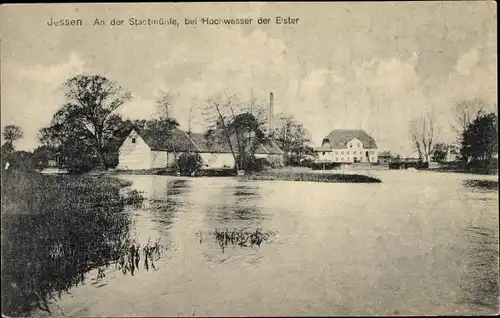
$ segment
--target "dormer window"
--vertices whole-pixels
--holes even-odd
[[[136,139],[134,136],[132,139],[132,143],[136,144],[134,143],[136,143]]]

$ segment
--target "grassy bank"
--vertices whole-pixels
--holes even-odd
[[[4,172],[2,176],[1,198],[2,212],[1,252],[2,258],[2,296],[2,314],[10,316],[27,316],[36,308],[49,311],[48,302],[51,298],[82,282],[85,278],[85,274],[92,269],[103,268],[114,264],[124,271],[133,273],[141,261],[148,262],[148,253],[152,254],[162,247],[155,242],[141,249],[130,236],[131,216],[124,208],[127,204],[140,203],[143,197],[133,191],[127,196],[122,195],[120,189],[131,184],[111,177],[71,176],[47,176],[34,173]]]
[[[273,180],[294,181],[315,182],[338,183],[381,183],[380,179],[362,175],[354,174],[325,173],[300,172],[292,171],[274,171],[270,170],[251,174],[244,177],[250,180]]]

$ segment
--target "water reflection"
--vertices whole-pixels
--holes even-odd
[[[149,209],[153,215],[153,220],[159,224],[162,229],[170,229],[175,220],[176,213],[182,210],[187,204],[186,196],[188,196],[191,188],[189,180],[183,179],[166,179],[166,177],[160,187],[158,183],[152,190],[151,198],[149,200]]]
[[[208,207],[207,214],[207,221],[210,225],[210,228],[227,227],[257,227],[261,226],[261,221],[268,218],[268,214],[263,213],[261,204],[262,195],[259,191],[258,184],[239,180],[237,184],[228,184],[224,186],[221,192],[221,196],[219,202],[215,202]]]
[[[44,185],[40,187],[33,186],[30,190],[36,194],[39,206],[30,208],[27,214],[18,214],[14,209],[2,215],[2,312],[14,316],[20,316],[29,313],[36,306],[50,313],[49,301],[76,286],[83,283],[88,273],[97,268],[97,283],[104,278],[106,269],[113,265],[125,274],[134,274],[142,263],[147,271],[161,257],[166,248],[159,241],[149,242],[142,247],[132,235],[132,227],[131,216],[125,208],[127,203],[133,203],[135,208],[142,198],[137,192],[130,192],[128,196],[123,196],[118,185],[115,181],[104,179],[74,179],[66,178],[58,180],[35,175],[33,176],[22,176]],[[30,200],[24,196],[12,195],[17,185],[14,180],[6,179],[9,190],[2,193],[2,202],[22,204]],[[101,283],[98,287],[106,285]]]

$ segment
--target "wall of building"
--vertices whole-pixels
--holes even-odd
[[[378,162],[378,149],[368,148],[369,145],[364,145],[361,141],[356,138],[345,144],[347,148],[343,149],[331,149],[331,151],[324,151],[326,152],[318,151],[318,160],[325,160],[335,162],[345,163],[364,162],[369,162],[374,163]]]
[[[200,153],[200,155],[203,161],[204,168],[216,169],[225,168],[234,168],[235,164],[235,161],[233,156],[232,153]]]
[[[116,169],[123,170],[130,170],[151,169],[151,164],[150,149],[143,139],[138,135],[136,131],[132,131],[129,135],[125,140],[119,150],[119,161],[118,165]]]
[[[167,166],[168,153],[165,151],[150,151],[150,167],[153,168],[163,168]]]

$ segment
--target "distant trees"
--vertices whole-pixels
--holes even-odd
[[[114,113],[117,109],[131,99],[131,93],[119,86],[117,82],[112,81],[100,75],[78,75],[64,82],[63,87],[65,91],[66,103],[56,112],[49,126],[40,130],[39,138],[42,144],[55,147],[68,159],[68,164],[73,165],[93,166],[97,163],[101,169],[107,169],[106,154],[112,148],[117,146],[112,144],[124,128],[124,122],[120,116]]]
[[[446,161],[448,153],[448,150],[450,146],[445,143],[436,143],[433,147],[431,154],[431,159],[433,162],[442,163]]]
[[[426,113],[418,118],[411,120],[409,129],[410,135],[415,148],[418,152],[420,159],[425,162],[429,162],[435,139],[438,131],[434,115],[431,113]]]
[[[471,162],[473,166],[478,164],[478,168],[485,168],[491,165],[494,154],[498,154],[498,119],[496,113],[491,113],[487,114],[481,114],[469,124],[462,134],[461,147],[460,153],[464,158],[468,158],[470,164]]]
[[[14,145],[15,142],[23,137],[23,133],[19,126],[13,125],[7,125],[6,127],[5,125],[3,132],[3,136],[5,140],[5,142],[2,146],[2,153],[8,153],[14,151],[15,148]]]
[[[276,127],[273,136],[276,140],[278,144],[285,154],[285,162],[289,165],[297,165],[315,154],[312,148],[307,145],[310,143],[310,134],[296,118],[290,115],[279,114],[276,120]]]

